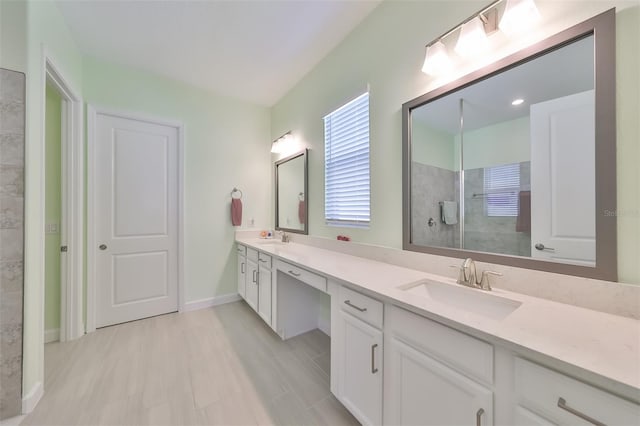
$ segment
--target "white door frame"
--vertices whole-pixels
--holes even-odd
[[[67,77],[61,71],[51,53],[43,45],[42,54],[42,79],[41,83],[42,103],[42,130],[41,151],[44,156],[46,145],[45,139],[46,87],[48,81],[58,91],[62,98],[61,149],[62,155],[61,198],[61,246],[68,246],[68,251],[61,261],[61,300],[60,341],[72,340],[81,337],[84,333],[83,308],[84,202],[84,154],[83,131],[83,101]],[[45,173],[43,160],[41,178],[41,188],[45,187]],[[44,342],[44,303],[42,304],[43,318],[41,342]],[[43,189],[41,202],[44,217],[45,193]],[[44,268],[43,277],[42,301],[44,302]],[[43,246],[41,256],[43,266],[45,255]],[[42,236],[44,241],[45,230],[43,222]]]
[[[96,222],[95,218],[97,214],[96,203],[96,135],[97,115],[102,114],[120,118],[135,120],[176,128],[178,133],[178,224],[178,311],[183,313],[185,304],[184,277],[184,137],[185,133],[183,123],[178,121],[159,118],[146,115],[107,108],[88,103],[87,108],[87,223],[87,319],[86,332],[90,333],[96,330],[96,259],[95,255],[96,239]]]

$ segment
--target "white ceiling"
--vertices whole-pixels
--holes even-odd
[[[195,1],[191,0],[153,1],[127,0],[59,0],[57,3],[81,51],[90,56],[159,74],[203,88],[219,94],[259,104],[270,106],[274,104],[339,43],[379,4],[381,0],[221,0]]]

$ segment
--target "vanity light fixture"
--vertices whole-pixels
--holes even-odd
[[[288,151],[295,142],[295,138],[290,130],[284,134],[272,142],[271,153],[280,154]]]
[[[452,68],[452,62],[443,43],[439,40],[434,43],[427,46],[426,51],[425,60],[422,69],[423,72],[430,75],[439,75],[446,72]]]
[[[464,57],[470,57],[478,54],[487,49],[488,43],[487,33],[485,31],[484,24],[480,17],[476,16],[466,23],[461,26],[459,37],[454,50],[460,55]]]
[[[514,106],[516,106],[520,105],[524,103],[524,99],[519,98],[514,100],[513,100],[511,104]]]
[[[468,18],[427,45],[424,64],[421,70],[426,74],[434,76],[441,75],[450,70],[453,64],[443,40],[457,32],[458,38],[454,51],[463,57],[469,57],[477,55],[488,47],[488,36],[499,29],[508,35],[515,34],[517,29],[528,28],[540,17],[534,0],[497,0]],[[499,11],[503,2],[506,2],[500,24],[497,24]]]
[[[540,19],[540,15],[536,6],[534,0],[507,0],[504,13],[500,22],[499,27],[501,31],[508,35],[516,34],[529,28]]]

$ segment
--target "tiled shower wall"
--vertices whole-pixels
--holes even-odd
[[[412,240],[413,244],[451,248],[459,246],[459,225],[446,225],[441,220],[439,201],[458,201],[459,174],[453,171],[413,161],[411,170],[412,224]],[[428,226],[429,218],[434,218],[434,226]]]
[[[465,249],[494,253],[514,255],[527,257],[531,257],[531,238],[530,233],[516,232],[516,217],[488,217],[485,211],[486,198],[482,197],[476,198],[473,193],[484,193],[484,168],[465,170]],[[520,162],[520,191],[530,190],[530,161]]]
[[[23,309],[23,258],[24,236],[24,180],[25,76],[21,73],[0,69],[0,385],[0,419],[10,418],[21,414],[22,406],[22,363]]]

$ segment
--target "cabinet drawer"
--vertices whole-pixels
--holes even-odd
[[[326,293],[327,291],[327,281],[325,277],[314,273],[299,267],[295,266],[283,261],[278,261],[278,269],[283,272],[313,287]]]
[[[247,247],[241,244],[237,244],[236,247],[237,253],[240,255],[246,255],[246,253]]]
[[[558,424],[586,424],[590,423],[583,416],[608,425],[637,425],[640,418],[640,406],[562,374],[520,358],[515,359],[515,378],[516,394],[520,405]],[[565,407],[561,408],[559,403]]]
[[[339,290],[339,304],[342,309],[347,312],[380,329],[382,328],[383,320],[383,303],[345,287],[341,286]]]
[[[258,261],[258,251],[252,248],[248,247],[247,248],[247,258],[257,263]]]
[[[493,370],[494,366],[493,351],[493,346],[490,344],[421,316],[394,306],[387,306],[385,314],[385,333],[389,332],[390,335],[426,353],[446,365],[475,379],[488,384],[493,384]]]
[[[258,259],[259,265],[265,267],[269,269],[271,269],[272,265],[272,258],[270,255],[260,252],[258,254]]]

